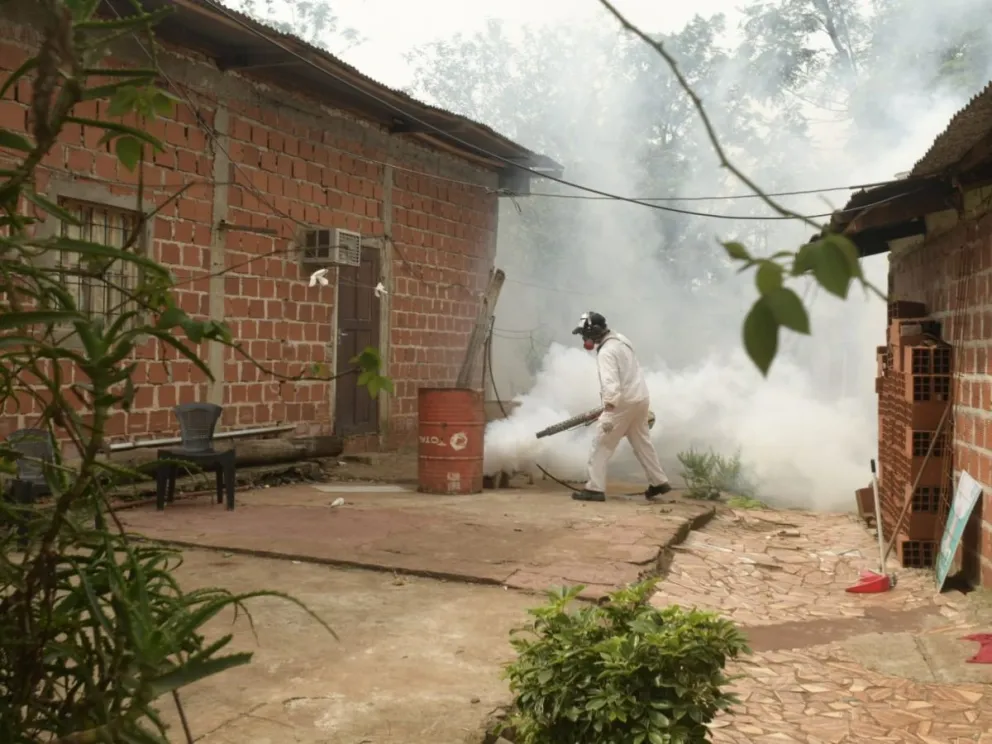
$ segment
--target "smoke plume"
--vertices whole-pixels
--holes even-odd
[[[756,296],[752,273],[741,277],[729,271],[718,241],[738,239],[761,255],[799,247],[814,231],[807,226],[785,221],[756,222],[673,216],[617,201],[524,197],[503,202],[497,263],[509,274],[496,313],[495,392],[520,404],[507,420],[492,422],[487,429],[486,471],[536,472],[538,463],[560,478],[583,479],[593,430],[587,427],[536,441],[536,431],[599,405],[594,355],[582,350],[570,334],[582,311],[596,310],[636,345],[658,420],[651,436],[674,483],[681,481],[677,453],[691,447],[740,456],[756,477],[760,499],[776,505],[834,511],[853,509],[853,491],[870,482],[869,460],[876,456],[875,346],[884,343],[884,302],[855,288],[846,302],[800,284],[811,311],[812,337],[782,333],[778,357],[768,378],[762,378],[742,352],[741,321]],[[915,93],[932,67],[885,62],[891,86],[869,81],[874,100],[870,109],[851,98],[848,117],[810,116],[806,128],[792,129],[782,100],[764,110],[748,138],[731,136],[742,118],[735,99],[752,68],[728,57],[714,61],[697,79],[720,136],[728,136],[732,159],[768,190],[802,190],[887,180],[910,169],[965,101],[963,95],[931,86],[928,93]],[[741,194],[742,189],[720,168],[697,119],[681,128],[673,145],[683,156],[666,163],[648,159],[630,135],[645,114],[645,81],[610,77],[608,60],[622,42],[607,23],[568,29],[574,47],[584,50],[551,85],[557,92],[534,138],[561,143],[567,179],[624,195],[644,194],[645,184],[659,184],[658,169],[671,173],[665,195]],[[782,197],[787,206],[805,214],[823,214],[843,206],[850,192]],[[674,202],[669,205],[721,214],[769,215],[770,211],[751,199],[719,202]],[[611,464],[611,477],[643,477],[625,441]],[[888,258],[878,255],[862,262],[867,277],[885,291]],[[533,189],[575,197],[581,192],[537,182]],[[665,79],[664,63],[648,50],[644,62]],[[914,112],[912,117],[892,117],[893,110]],[[941,11],[929,4],[931,19]]]

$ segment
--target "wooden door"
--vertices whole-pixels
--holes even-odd
[[[380,349],[380,300],[374,296],[374,288],[380,280],[380,255],[378,249],[363,246],[361,265],[356,267],[338,266],[337,349],[337,374],[346,373],[353,365],[349,361],[368,347]],[[347,375],[337,379],[335,398],[335,432],[340,436],[378,433],[379,428],[379,415],[378,400],[373,400],[365,388],[357,386],[357,375]]]

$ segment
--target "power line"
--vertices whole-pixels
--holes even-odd
[[[773,192],[766,192],[765,196],[788,196],[811,195],[843,191],[865,190],[900,183],[905,183],[907,179],[894,179],[885,181],[823,188]],[[640,201],[653,202],[713,201],[717,201],[745,199],[760,199],[761,195],[750,193],[748,194],[709,196],[649,197],[633,197]],[[581,200],[608,200],[609,197],[589,195],[572,194],[559,194],[547,192],[530,192],[527,196]]]
[[[255,27],[253,23],[244,20],[240,15],[229,10],[216,0],[201,0],[207,5],[259,38],[293,57],[317,72],[321,73],[361,94],[366,95],[377,103],[397,113],[405,118],[470,150],[528,173],[606,199],[634,204],[662,211],[722,219],[796,219],[790,216],[764,217],[748,217],[744,218],[695,212],[623,196],[573,182],[519,163],[470,143],[454,134],[419,118],[393,103],[363,89],[355,83],[317,64]],[[810,218],[832,216],[828,214],[810,216]]]
[[[728,220],[794,220],[796,216],[786,215],[753,216],[749,215],[724,215],[664,206],[655,202],[620,195],[573,182],[519,163],[470,143],[459,137],[413,115],[391,102],[364,90],[353,82],[322,67],[266,34],[215,0],[202,0],[208,5],[262,40],[280,49],[316,71],[368,97],[408,119],[469,149],[538,177],[547,179],[603,199],[630,203],[662,211],[694,216]],[[807,219],[832,217],[834,212],[806,215]],[[861,205],[859,210],[889,201],[894,197],[873,204]],[[757,198],[771,196],[771,194],[753,194]]]
[[[468,143],[454,135],[405,112],[397,106],[377,96],[368,94],[375,100],[412,120],[469,148],[474,148],[486,156],[530,173],[588,193],[588,195],[572,195],[535,192],[528,195],[549,198],[620,201],[639,205],[666,212],[706,218],[737,221],[775,221],[796,219],[788,215],[729,215],[664,206],[655,202],[729,200],[741,198],[763,198],[758,193],[736,196],[658,197],[626,197],[579,184],[519,164],[509,159]],[[258,30],[213,0],[204,1],[261,39],[281,49],[310,67],[356,90],[360,90],[357,85],[321,67]],[[502,190],[493,191],[474,183],[417,170],[346,151],[341,151],[356,159],[409,173],[468,187],[486,190],[499,195],[506,195]],[[764,196],[788,196],[870,188],[900,182],[893,180],[860,185],[768,193]],[[209,134],[213,134],[189,97],[164,71],[160,70],[172,88],[181,94],[197,115],[201,125]],[[246,178],[248,188],[275,213],[302,226],[299,220],[282,212],[262,196]],[[828,212],[806,216],[811,219],[830,217],[837,212]],[[891,201],[895,196],[880,201],[859,206],[857,210]],[[214,144],[223,149],[216,137],[212,137]],[[836,210],[842,213],[849,210]],[[148,50],[141,46],[148,55]]]
[[[538,196],[611,200],[642,204],[638,199],[610,194],[554,177],[550,177],[532,169],[525,167],[521,168],[540,177],[547,177],[564,185],[590,192],[595,196],[544,194],[532,194]],[[228,154],[220,140],[218,133],[210,127],[187,92],[159,67],[159,71],[174,90],[181,95],[194,113],[201,127],[210,138],[214,145],[224,153]],[[212,5],[250,31],[318,70],[357,89],[355,85],[315,65],[310,61],[265,36],[235,16],[231,16],[224,8],[219,6],[212,0],[204,0]],[[795,218],[777,215],[765,217],[722,215],[663,207],[645,202],[641,205],[663,210],[698,216],[723,219],[760,220],[791,219]],[[246,176],[243,183],[238,185],[250,191],[275,214],[300,226],[309,227],[304,223],[279,209],[259,190],[251,184],[251,179]],[[352,153],[347,151],[341,151],[356,159],[367,161],[432,178],[437,178],[451,182],[477,187],[478,185],[406,168]],[[479,292],[461,284],[445,284],[438,282],[427,282],[399,250],[399,246],[393,243],[402,261],[419,281],[441,287],[462,288],[474,294]],[[543,290],[575,295],[594,296],[594,293],[542,285],[509,278],[510,282]],[[823,192],[859,188],[859,187],[832,187],[828,189],[790,192],[782,192],[772,195],[785,195]],[[688,197],[687,200],[724,199],[743,198],[760,198],[760,195],[752,194],[741,197]],[[505,158],[476,148],[481,152],[514,166],[522,167]],[[894,196],[866,205],[862,205],[859,209],[885,203],[899,197]],[[139,45],[149,58],[154,61],[154,57],[137,36],[134,35]],[[267,257],[263,255],[253,257],[232,268],[236,268]],[[232,163],[242,175],[245,175],[242,165],[228,155]],[[415,121],[444,134],[443,131],[414,117],[410,117]],[[898,182],[890,181],[864,185],[860,188],[864,188]],[[402,110],[386,101],[372,97],[403,114]],[[474,147],[456,137],[452,138],[468,147]],[[812,216],[819,217],[831,216],[831,213]],[[659,197],[654,199],[671,199],[671,197]],[[515,333],[505,329],[503,333]]]
[[[755,215],[723,214],[670,207],[664,207],[652,204],[652,207],[663,211],[676,213],[685,215],[735,221],[770,221],[795,220],[795,216],[787,215]],[[901,192],[892,196],[872,202],[867,203],[848,209],[840,209],[825,213],[806,215],[806,219],[822,218],[850,212],[860,212],[870,207],[878,206],[903,197],[907,193]],[[564,195],[545,193],[538,193],[530,195],[557,198],[614,201],[609,197],[599,197],[576,195]],[[696,197],[692,200],[716,199],[720,197]],[[638,196],[638,203],[645,203],[642,198]],[[758,198],[759,195],[751,195]]]

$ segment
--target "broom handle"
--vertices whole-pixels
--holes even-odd
[[[912,488],[895,525],[882,557],[883,567],[887,560],[903,522],[912,504],[912,498],[922,477],[924,469],[930,457],[943,428],[952,405],[949,400],[941,418],[915,480]],[[878,524],[879,532],[882,528],[882,524]]]
[[[877,472],[876,467],[876,462],[873,458],[870,462],[872,477],[872,482],[876,528],[880,562],[879,567],[879,573],[884,575],[886,557],[883,531]]]

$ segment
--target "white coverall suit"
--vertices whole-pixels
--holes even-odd
[[[613,410],[604,410],[596,423],[596,434],[588,463],[589,478],[585,490],[606,493],[607,464],[622,439],[626,437],[651,486],[659,486],[668,483],[669,479],[662,468],[650,438],[648,422],[649,416],[650,397],[646,382],[630,341],[620,334],[610,332],[598,345],[597,360],[603,406],[613,405]]]

